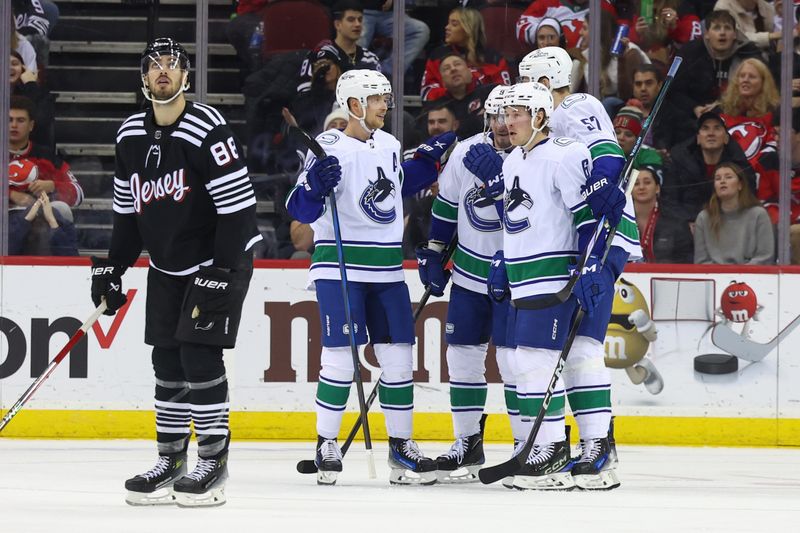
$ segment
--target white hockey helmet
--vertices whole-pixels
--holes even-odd
[[[512,86],[506,91],[503,102],[503,107],[524,107],[531,113],[531,126],[533,130],[531,137],[525,144],[526,146],[536,133],[540,132],[547,126],[554,107],[553,97],[549,89],[540,83],[536,82],[524,82]],[[537,128],[535,124],[536,115],[539,110],[543,110],[545,117],[543,123]]]
[[[346,71],[339,77],[336,88],[336,99],[340,107],[359,120],[363,120],[366,117],[357,117],[350,112],[348,105],[349,98],[354,98],[360,102],[366,116],[367,100],[369,96],[378,95],[385,95],[392,96],[392,88],[390,83],[386,77],[381,73],[373,70],[360,69]],[[389,107],[393,107],[391,100]]]
[[[532,82],[537,82],[543,77],[549,78],[551,90],[570,86],[573,60],[565,49],[555,46],[551,46],[538,49],[531,52],[524,57],[519,66],[520,78]]]
[[[487,114],[496,115],[501,114],[505,95],[510,86],[503,85],[497,85],[488,95],[484,104],[485,112]]]

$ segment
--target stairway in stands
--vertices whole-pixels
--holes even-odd
[[[123,119],[141,108],[140,55],[146,44],[147,24],[147,7],[114,0],[59,0],[60,19],[51,37],[50,62],[47,72],[47,83],[56,97],[56,137],[58,149],[70,164],[86,195],[86,200],[75,211],[75,220],[79,233],[79,245],[83,253],[106,249],[110,238],[112,185],[114,170],[114,144],[116,131]],[[239,77],[239,61],[226,39],[224,31],[232,9],[230,0],[204,0],[209,3],[208,96],[206,102],[223,111],[240,138],[244,138],[244,112]],[[195,2],[191,0],[161,0],[155,36],[172,36],[185,46],[192,60],[195,49]]]

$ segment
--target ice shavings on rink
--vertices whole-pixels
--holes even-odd
[[[296,473],[296,461],[313,456],[313,443],[232,443],[226,505],[215,509],[135,508],[124,504],[123,480],[152,466],[156,458],[152,441],[49,441],[0,439],[0,529],[3,533],[68,532],[218,531],[321,532],[367,531],[421,533],[500,531],[665,532],[708,531],[732,532],[791,531],[800,523],[800,449],[699,448],[619,446],[621,489],[605,493],[550,493],[510,491],[498,485],[400,487],[388,485],[387,444],[375,443],[379,479],[369,481],[362,443],[353,444],[336,487],[318,487],[313,476]],[[511,447],[493,444],[486,446],[487,465],[507,459]],[[446,443],[422,442],[420,447],[432,457],[446,450]]]

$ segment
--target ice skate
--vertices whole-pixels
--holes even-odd
[[[466,437],[458,437],[448,452],[436,458],[437,471],[436,473],[439,483],[465,483],[478,481],[477,473],[485,462],[482,433],[477,433]]]
[[[542,445],[534,445],[524,465],[514,477],[513,487],[521,490],[555,490],[568,491],[574,489],[575,483],[570,472],[572,465],[568,440]]]
[[[512,458],[517,456],[521,451],[526,441],[524,440],[520,440],[514,439],[514,448],[512,454]],[[514,489],[513,481],[515,476],[506,476],[502,481],[503,486],[509,489]]]
[[[317,451],[314,463],[317,467],[317,485],[333,485],[337,482],[338,473],[342,471],[342,453],[336,439],[326,439],[318,435]]]
[[[581,440],[581,446],[582,454],[572,468],[572,475],[575,483],[581,490],[611,490],[621,486],[613,465],[612,454],[608,438],[600,438],[598,439]]]
[[[413,485],[430,485],[435,483],[437,479],[436,471],[437,467],[436,461],[423,455],[415,441],[409,439],[395,438],[389,437],[389,457],[388,462],[391,469],[390,478],[390,484]]]
[[[614,418],[612,415],[609,429],[608,436],[610,464],[612,469],[616,469],[618,465],[618,457],[616,448],[616,444],[614,430]]]
[[[220,457],[211,459],[199,458],[195,469],[189,474],[176,481],[173,488],[177,503],[179,507],[206,507],[223,505],[226,501],[224,490],[226,481],[228,477],[227,462],[227,452]]]
[[[138,506],[157,505],[166,505],[175,503],[175,497],[173,493],[173,483],[185,475],[187,470],[185,453],[167,455],[160,455],[157,463],[151,470],[128,479],[125,483],[125,487],[128,491],[125,501],[130,505]]]

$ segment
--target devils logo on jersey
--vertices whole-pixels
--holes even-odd
[[[496,213],[494,206],[494,200],[491,198],[486,198],[482,193],[482,189],[474,186],[465,193],[464,202],[465,211],[467,219],[472,227],[478,231],[487,232],[500,231],[502,227],[500,220],[496,218],[483,218],[478,214],[478,210],[483,210],[489,207],[492,214]]]
[[[367,217],[376,222],[382,224],[388,224],[392,222],[396,219],[395,201],[395,186],[393,182],[387,178],[382,168],[378,167],[378,179],[370,183],[363,192],[360,198],[359,205]]]
[[[730,135],[737,141],[742,148],[748,160],[754,158],[762,149],[764,145],[764,140],[767,132],[765,127],[761,124],[757,122],[744,122],[732,127],[729,131]]]
[[[514,176],[512,187],[506,194],[504,200],[504,223],[508,233],[518,233],[527,229],[531,226],[526,213],[520,220],[512,220],[509,216],[509,214],[520,208],[530,210],[533,206],[533,202],[531,196],[519,186],[519,176]]]

